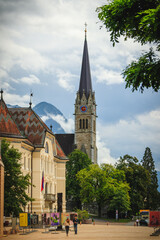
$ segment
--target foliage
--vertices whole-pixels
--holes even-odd
[[[88,203],[96,202],[98,206],[98,212],[99,218],[101,215],[101,210],[102,206],[108,205],[111,204],[109,209],[114,209],[115,206],[117,202],[116,203],[116,198],[113,199],[114,196],[116,196],[116,192],[123,190],[123,194],[124,194],[126,198],[126,203],[125,201],[121,201],[121,205],[122,207],[118,210],[121,211],[127,211],[129,208],[129,202],[130,204],[128,192],[129,188],[128,184],[124,181],[124,175],[121,170],[116,170],[113,166],[105,164],[104,164],[100,167],[97,165],[91,165],[90,164],[89,169],[84,169],[80,171],[77,175],[77,177],[80,183],[81,189],[80,193],[81,197],[83,203]]]
[[[98,8],[97,9],[99,19],[102,21],[106,28],[110,33],[110,39],[113,43],[113,46],[119,42],[119,38],[122,36],[127,40],[127,38],[131,38],[138,42],[142,44],[152,43],[157,47],[156,51],[160,51],[160,32],[159,34],[160,24],[159,18],[160,14],[160,4],[159,0],[143,0],[145,1],[137,0],[113,0],[107,2],[109,3],[105,5]],[[126,87],[132,87],[132,91],[139,89],[143,92],[145,87],[147,88],[151,87],[157,92],[160,88],[160,79],[159,75],[160,67],[160,61],[152,49],[147,53],[143,54],[137,61],[133,61],[123,72],[123,76],[126,82]]]
[[[66,190],[67,200],[70,199],[72,199],[73,204],[75,208],[81,208],[80,191],[80,186],[79,182],[76,177],[76,175],[80,170],[85,168],[89,166],[91,163],[91,161],[86,154],[77,149],[75,149],[69,156],[69,160],[66,165],[66,171],[67,169],[66,176]]]
[[[129,196],[130,194],[131,208],[132,209],[131,214],[135,215],[140,209],[144,209],[144,202],[147,192],[147,187],[150,183],[150,181],[149,172],[142,166],[140,164],[137,158],[127,155],[120,157],[120,158],[116,165],[116,168],[124,171],[125,172],[126,180],[130,187]]]
[[[145,206],[148,210],[148,208],[153,210],[157,209],[158,206],[159,208],[160,197],[160,193],[158,191],[158,184],[157,171],[155,170],[155,166],[151,151],[149,147],[148,146],[145,150],[145,151],[142,162],[142,166],[149,171],[150,177],[151,180],[149,185],[147,186],[147,190]]]
[[[10,147],[10,144],[4,140],[2,140],[2,151],[1,149],[2,158],[4,165],[4,178],[5,176],[4,183],[5,181],[4,188],[4,210],[5,216],[8,216],[12,214],[15,216],[19,216],[19,212],[23,212],[23,207],[25,207],[26,206],[28,202],[33,200],[27,195],[26,191],[28,188],[30,184],[30,178],[29,174],[28,174],[24,176],[23,175],[21,171],[21,163],[20,165],[21,154],[18,150],[13,147]]]
[[[87,210],[83,210],[77,209],[76,211],[78,214],[78,219],[81,223],[82,220],[87,220],[89,218],[89,214]]]

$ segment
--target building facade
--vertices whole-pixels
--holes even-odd
[[[32,186],[28,187],[28,195],[34,199],[34,202],[29,202],[23,211],[30,212],[35,212],[40,214],[46,212],[51,212],[55,211],[66,212],[66,206],[65,171],[65,166],[68,159],[61,148],[54,134],[31,108],[7,108],[1,93],[0,108],[0,139],[6,139],[13,146],[20,151],[22,155],[21,160],[22,167],[22,171],[24,175],[30,173]],[[42,188],[42,177],[44,181],[44,188]]]
[[[4,236],[3,235],[3,223],[4,207],[4,167],[1,157],[1,140],[0,143],[0,237]]]

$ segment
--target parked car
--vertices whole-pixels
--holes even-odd
[[[142,218],[139,222],[140,226],[148,226],[149,220],[147,219]]]

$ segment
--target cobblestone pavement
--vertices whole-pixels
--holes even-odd
[[[65,231],[57,231],[57,233],[50,232],[48,233],[41,233],[45,231],[43,230],[45,229],[38,229],[38,231],[25,235],[20,235],[20,233],[16,234],[11,234],[6,237],[2,237],[1,239],[5,239],[12,240],[10,239],[19,240],[39,240],[43,239],[48,240],[50,239],[55,240],[59,239],[82,240],[149,240],[160,239],[160,235],[159,237],[151,237],[150,234],[154,232],[153,228],[146,227],[142,227],[138,226],[138,227],[126,225],[127,224],[112,224],[114,223],[108,225],[104,222],[97,222],[95,225],[87,224],[78,225],[78,233],[79,234],[75,235],[73,230],[69,232],[69,236],[67,237],[65,233]]]

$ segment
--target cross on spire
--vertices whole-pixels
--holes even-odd
[[[1,94],[1,101],[3,98],[3,92],[2,88],[0,92]]]

